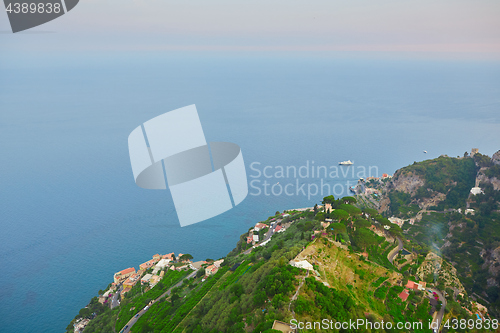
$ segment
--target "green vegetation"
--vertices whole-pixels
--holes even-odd
[[[417,208],[413,206],[401,209],[402,206],[409,206],[413,201],[431,197],[433,193],[442,193],[446,195],[445,200],[441,201],[434,209],[440,211],[449,208],[458,208],[463,205],[469,194],[470,189],[474,186],[477,169],[474,159],[468,158],[459,159],[442,156],[436,159],[423,161],[404,168],[400,171],[402,175],[414,174],[424,179],[425,184],[417,190],[415,194],[411,195],[406,193],[396,191],[392,191],[389,195],[391,202],[390,208],[393,215],[408,214],[408,209],[412,211]]]
[[[132,317],[141,310],[153,300],[159,297],[170,288],[184,278],[189,273],[185,271],[173,271],[169,270],[160,282],[158,282],[156,286],[147,292],[142,291],[145,287],[139,282],[126,294],[120,305],[120,311],[115,326],[116,331],[121,330]]]
[[[419,213],[421,200],[435,197],[438,192],[445,199],[432,208],[438,212],[425,213],[413,226],[405,223],[402,229],[365,203],[362,198],[347,197],[336,199],[332,196],[324,197],[322,204],[330,204],[333,209],[314,208],[305,212],[289,211],[290,216],[283,218],[279,212],[261,222],[268,226],[274,220],[287,230],[282,233],[275,233],[267,245],[254,248],[248,253],[243,253],[251,246],[246,243],[248,233],[242,234],[235,248],[226,257],[222,266],[216,274],[205,279],[204,270],[172,289],[171,294],[158,300],[134,325],[133,332],[184,332],[213,333],[274,332],[271,328],[275,320],[290,322],[293,309],[296,319],[310,321],[329,318],[335,322],[367,318],[371,321],[400,322],[423,322],[423,329],[405,330],[400,332],[430,332],[427,323],[431,320],[429,300],[423,291],[410,290],[406,302],[398,298],[409,278],[414,280],[418,270],[431,261],[425,259],[431,249],[444,257],[440,270],[452,271],[451,261],[466,290],[489,298],[491,309],[500,308],[500,287],[488,287],[490,253],[500,246],[499,212],[500,192],[487,182],[481,186],[485,193],[468,198],[479,166],[487,177],[500,176],[499,171],[486,156],[480,155],[473,158],[454,159],[447,157],[421,162],[400,170],[399,174],[418,175],[426,184],[410,194],[391,190],[389,181],[371,185],[388,187],[378,188],[388,201],[388,213],[405,218],[413,218]],[[75,318],[93,317],[85,332],[118,331],[141,309],[184,278],[187,272],[169,272],[157,286],[146,292],[138,284],[127,294],[120,307],[112,311],[94,300]],[[462,306],[470,308],[470,303],[462,298],[453,299],[453,285],[441,276],[424,271],[423,279],[449,294],[445,311],[447,318],[468,317]],[[396,267],[388,261],[388,255],[398,244],[396,238],[402,239],[405,247],[414,255],[403,258],[399,254],[395,259]],[[315,269],[309,272],[292,266],[288,263],[294,258],[307,259]],[[450,208],[464,208],[466,199],[476,215],[465,215]],[[334,220],[324,229],[322,222],[327,219]],[[261,240],[268,227],[258,233]]]

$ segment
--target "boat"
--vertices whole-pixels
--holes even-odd
[[[423,153],[427,153],[426,149],[425,151],[424,149]]]
[[[339,162],[339,165],[353,165],[353,162],[350,160],[346,160],[348,161],[343,161]]]

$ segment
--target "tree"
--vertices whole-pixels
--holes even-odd
[[[357,201],[354,197],[350,196],[345,196],[347,197],[343,197],[342,200],[345,204],[353,204],[357,202]]]
[[[372,217],[376,217],[374,216],[378,215],[377,209],[376,211],[375,209],[366,207],[367,208],[363,208],[363,212],[371,216]]]
[[[335,201],[335,199],[333,195],[329,195],[331,196],[324,197],[322,203],[324,205],[328,203],[329,204],[333,204]]]
[[[198,278],[205,275],[205,270],[204,268],[200,268],[196,274],[197,279]]]
[[[180,297],[177,293],[173,293],[171,296],[171,301],[172,307],[176,301],[180,299]]]
[[[318,205],[316,204],[315,203],[314,207],[313,211],[314,209],[314,214],[315,216],[318,212]]]
[[[193,259],[193,256],[189,254],[183,254],[180,258],[181,261],[185,261]]]
[[[326,220],[325,219],[325,214],[324,212],[320,212],[316,214],[315,220],[322,221]]]
[[[341,204],[340,207],[343,210],[347,212],[352,216],[361,214],[361,210],[358,208],[354,206],[347,204]]]
[[[335,209],[332,213],[332,217],[338,221],[345,220],[349,217],[349,215],[345,210],[339,209]]]
[[[334,239],[336,240],[336,238],[337,234],[341,233],[345,233],[346,232],[346,228],[344,224],[342,223],[333,223],[328,227],[330,227],[334,235]]]
[[[230,291],[235,294],[235,296],[239,298],[244,292],[243,286],[239,283],[238,283],[231,285]]]
[[[439,311],[441,310],[442,305],[441,301],[439,301],[436,306],[436,310]]]

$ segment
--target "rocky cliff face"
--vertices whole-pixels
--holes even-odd
[[[394,190],[402,192],[411,194],[413,195],[419,188],[425,184],[425,181],[418,176],[411,172],[405,173],[400,170],[398,170],[394,176],[392,180],[388,185],[388,190]]]
[[[480,186],[481,183],[488,183],[492,185],[494,190],[500,190],[500,179],[499,179],[496,177],[492,177],[490,178],[485,175],[483,170],[482,169],[487,169],[483,167],[479,172],[476,178],[476,186]]]
[[[487,269],[491,276],[487,281],[488,287],[499,286],[498,279],[500,272],[500,247],[498,247],[493,250],[487,250],[483,249],[480,254],[484,261],[482,268]]]
[[[500,150],[498,151],[494,154],[493,153],[492,159],[491,159],[494,164],[496,165],[500,165]]]
[[[492,175],[490,171],[491,171],[492,167],[482,167],[479,171],[476,180],[476,186],[480,186],[481,183],[488,183],[492,185],[494,190],[500,190],[500,174],[496,174]],[[500,149],[492,156],[491,161],[494,169],[500,167]]]

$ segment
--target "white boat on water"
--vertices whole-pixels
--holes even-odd
[[[346,160],[348,161],[343,161],[339,162],[339,165],[353,165],[353,162],[350,160]]]
[[[425,151],[424,149],[423,153],[427,153],[426,149]]]

